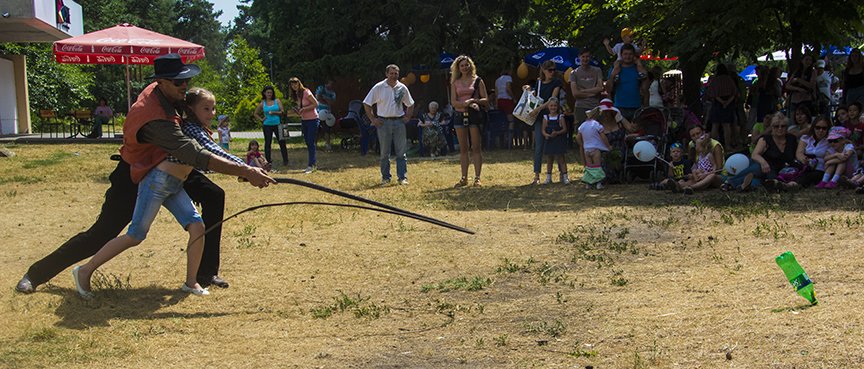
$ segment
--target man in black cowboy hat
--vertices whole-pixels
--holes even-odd
[[[276,182],[261,169],[238,164],[215,155],[204,149],[193,139],[184,136],[178,124],[181,118],[178,108],[182,107],[190,79],[201,72],[199,66],[183,63],[179,54],[169,54],[155,58],[155,73],[149,77],[155,81],[144,89],[130,110],[124,125],[124,144],[121,150],[122,158],[109,178],[111,185],[106,192],[101,212],[96,221],[89,229],[74,236],[49,255],[33,264],[15,288],[18,292],[31,293],[37,286],[46,282],[68,267],[95,254],[105,243],[118,235],[131,220],[137,196],[137,180],[168,153],[183,162],[221,173],[243,177],[256,187],[264,187]],[[224,191],[198,171],[192,171],[184,184],[184,189],[194,201],[201,204],[204,223],[207,228],[223,220],[224,204]],[[198,281],[202,286],[215,285],[221,287],[229,287],[218,275],[221,229],[216,229],[205,236],[205,250],[198,274]]]

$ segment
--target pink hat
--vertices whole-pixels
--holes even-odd
[[[830,140],[835,140],[847,138],[850,134],[850,130],[846,128],[841,126],[835,126],[837,127],[832,127],[829,132],[827,139]]]

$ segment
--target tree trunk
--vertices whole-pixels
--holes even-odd
[[[701,101],[701,92],[702,87],[701,78],[710,59],[704,57],[681,55],[679,60],[682,72],[683,90],[683,95],[685,103],[694,113],[701,117],[703,112],[703,107]]]

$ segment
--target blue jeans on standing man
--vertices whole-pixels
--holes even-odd
[[[401,117],[399,118],[381,118],[383,122],[381,126],[377,127],[377,133],[379,141],[380,153],[380,167],[383,180],[391,180],[390,167],[390,161],[391,145],[395,147],[396,164],[397,176],[399,180],[407,179],[407,148],[406,127]]]
[[[305,120],[301,120],[301,128],[303,137],[307,147],[308,157],[308,167],[312,167],[316,166],[316,146],[320,120],[316,118],[317,119]]]

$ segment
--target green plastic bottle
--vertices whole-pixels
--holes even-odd
[[[798,294],[806,299],[812,304],[817,304],[813,283],[809,277],[797,261],[795,257],[791,252],[787,251],[775,258],[775,260],[778,265],[783,271],[789,281]]]

